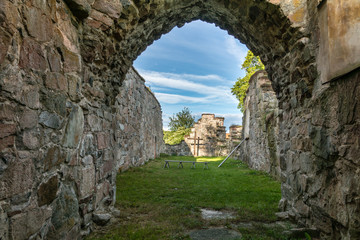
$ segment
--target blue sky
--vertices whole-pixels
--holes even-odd
[[[248,50],[244,45],[224,31],[214,25],[199,21],[194,21],[180,28],[175,28],[169,33],[164,35],[145,50],[134,62],[134,66],[146,81],[146,85],[150,87],[155,94],[162,106],[164,129],[166,129],[169,122],[169,117],[187,107],[191,110],[192,114],[196,116],[196,120],[200,117],[202,113],[215,113],[216,115],[225,117],[225,124],[228,130],[229,125],[242,123],[242,115],[240,111],[237,107],[238,102],[232,94],[230,89],[238,77],[243,77],[245,74],[241,67]]]

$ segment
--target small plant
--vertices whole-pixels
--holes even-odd
[[[306,240],[311,240],[312,239],[310,235],[309,234],[305,232],[305,236]]]

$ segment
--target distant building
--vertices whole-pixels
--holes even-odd
[[[228,155],[233,148],[240,142],[242,134],[242,126],[236,125],[232,125],[230,128],[230,132],[226,134],[226,128],[224,125],[224,117],[215,117],[216,114],[204,113],[198,121],[194,125],[191,129],[191,133],[183,138],[186,139],[179,144],[175,145],[170,145],[166,144],[164,149],[164,153],[171,155],[201,156],[223,156]]]
[[[241,126],[235,125],[230,128],[229,138],[226,137],[226,128],[224,125],[224,117],[215,117],[215,114],[211,114],[205,113],[194,125],[191,129],[191,132],[189,136],[185,136],[185,141],[189,147],[191,151],[193,156],[217,156],[226,155],[229,151],[229,142],[232,142],[234,140],[239,140],[241,137]]]

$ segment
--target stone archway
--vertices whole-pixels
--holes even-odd
[[[116,110],[122,100],[128,97],[121,89],[121,85],[134,60],[147,46],[174,27],[198,19],[217,24],[241,41],[262,58],[279,100],[280,114],[280,157],[283,200],[280,205],[292,217],[308,226],[314,226],[322,232],[324,239],[342,238],[353,239],[360,235],[359,146],[359,80],[358,59],[352,55],[351,66],[340,66],[343,71],[331,72],[318,52],[330,55],[332,41],[327,42],[327,31],[332,32],[333,28],[327,28],[326,16],[339,4],[338,0],[319,1],[296,0],[147,0],[77,0],[49,1],[35,0],[23,2],[2,0],[0,4],[0,58],[1,114],[0,149],[1,153],[0,184],[0,220],[1,238],[27,238],[33,235],[46,236],[80,236],[80,228],[86,234],[93,212],[104,209],[114,203],[115,180],[117,163],[120,159],[122,146],[118,135],[131,134],[134,129],[127,129],[120,123],[121,115],[128,114],[130,110],[126,108],[122,113]],[[358,3],[354,0],[344,7],[355,24],[359,22],[356,14]],[[325,74],[319,75],[318,70],[328,71],[331,77],[340,77],[337,81],[322,85]],[[338,51],[346,57],[349,51],[345,46],[346,51]],[[359,44],[354,44],[351,49],[357,50]],[[354,89],[349,95],[346,89]],[[346,19],[339,13],[339,19]]]

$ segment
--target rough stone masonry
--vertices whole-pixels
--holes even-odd
[[[249,85],[244,102],[245,110],[243,116],[243,126],[244,124],[243,138],[246,139],[240,147],[238,158],[246,162],[252,168],[269,173],[278,179],[281,177],[281,173],[279,157],[279,114],[278,103],[275,92],[273,91],[270,80],[269,80],[265,71],[261,70],[252,75],[249,81]]]
[[[291,217],[305,225],[317,228],[321,233],[321,239],[359,239],[360,235],[360,103],[360,44],[358,40],[360,4],[358,0],[175,0],[27,0],[0,0],[0,152],[0,232],[3,239],[45,238],[76,239],[90,230],[92,214],[114,204],[115,179],[117,168],[121,166],[121,150],[130,149],[123,141],[119,104],[127,93],[122,94],[124,80],[133,60],[155,40],[176,26],[198,19],[214,23],[244,43],[263,60],[279,104],[279,157],[281,170],[282,196],[281,206]],[[136,118],[142,110],[136,101],[129,101],[128,116]],[[136,134],[136,129],[128,128],[125,135]],[[143,141],[142,134],[137,135]]]

